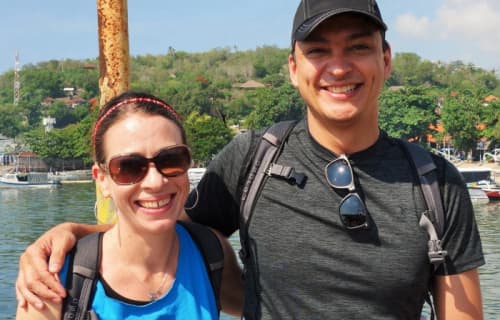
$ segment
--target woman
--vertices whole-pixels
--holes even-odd
[[[182,213],[189,190],[187,171],[191,163],[191,155],[186,143],[185,132],[174,109],[163,101],[153,96],[139,93],[124,93],[109,101],[100,112],[93,131],[93,148],[95,164],[92,169],[93,176],[99,183],[104,197],[111,197],[116,208],[117,223],[102,235],[102,258],[99,271],[100,275],[92,302],[92,308],[100,319],[136,317],[180,319],[218,319],[218,312],[214,295],[201,255],[186,229],[176,222]],[[221,293],[222,310],[237,315],[241,308],[241,282],[238,277],[237,264],[234,253],[224,237],[219,236],[224,250],[224,267]],[[18,309],[17,319],[60,319],[62,315],[61,305],[45,301],[48,306],[42,312],[30,306]],[[63,275],[68,268],[70,259],[66,259],[66,265],[60,276],[65,279]],[[231,304],[224,296],[238,297]]]

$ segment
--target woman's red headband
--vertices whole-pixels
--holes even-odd
[[[171,114],[178,120],[179,116],[177,112],[169,105],[159,100],[150,98],[143,97],[131,98],[122,101],[114,105],[107,110],[98,120],[94,128],[93,135],[93,141],[95,145],[96,134],[99,128],[104,120],[113,112],[124,105],[135,103],[145,102],[157,104],[165,109]]]

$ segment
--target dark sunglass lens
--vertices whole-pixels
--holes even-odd
[[[148,168],[148,161],[144,158],[136,156],[125,156],[112,159],[109,164],[109,172],[112,178],[116,183],[121,184],[127,184],[134,183],[142,179],[147,172]]]
[[[333,187],[340,188],[346,188],[351,185],[353,180],[352,173],[348,164],[345,159],[339,159],[330,163],[327,167],[326,171],[329,182]]]
[[[365,206],[363,202],[360,197],[356,194],[351,193],[344,198],[339,207],[339,212],[343,223],[346,227],[350,229],[354,229],[367,226],[367,215]]]
[[[189,168],[191,164],[191,158],[190,153],[188,148],[181,146],[176,147],[162,151],[155,157],[155,164],[157,168],[164,176],[171,177],[177,176],[185,173]]]

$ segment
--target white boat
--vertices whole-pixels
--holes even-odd
[[[484,189],[489,188],[495,185],[495,182],[492,177],[492,169],[488,167],[458,167],[459,171],[463,177],[466,183],[472,202],[477,203],[488,203],[490,199]]]
[[[1,176],[0,177],[0,187],[51,187],[60,186],[60,181],[56,180],[49,179],[49,175],[48,172],[29,172],[25,173],[19,172],[8,172]]]

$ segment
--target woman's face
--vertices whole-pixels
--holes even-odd
[[[166,228],[173,226],[183,209],[189,190],[189,185],[187,172],[178,176],[168,178],[163,176],[156,168],[153,163],[149,163],[149,168],[144,178],[135,184],[123,185],[116,184],[111,178],[108,173],[94,165],[94,174],[99,181],[104,196],[110,196],[115,204],[120,222],[129,224],[133,228],[137,230],[147,230],[151,232],[163,232]],[[183,143],[180,130],[173,122],[159,115],[150,115],[139,112],[132,112],[111,126],[104,135],[104,151],[107,165],[110,159],[119,155],[134,154],[148,158],[152,158],[162,149]]]

